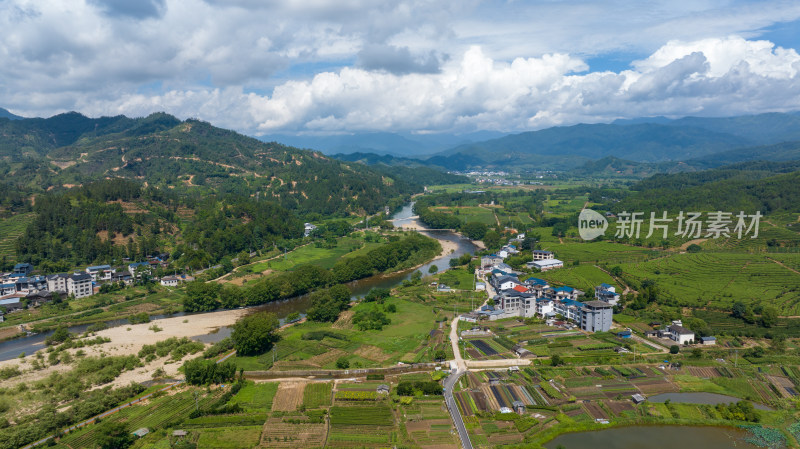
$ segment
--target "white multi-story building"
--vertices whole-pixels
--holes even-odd
[[[76,273],[69,276],[66,280],[67,293],[74,296],[76,298],[80,298],[93,295],[92,276],[87,273]]]

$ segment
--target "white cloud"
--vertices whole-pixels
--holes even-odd
[[[726,114],[799,109],[798,52],[756,39],[761,29],[777,22],[800,18],[800,3],[776,0],[755,3],[733,0],[623,2],[618,0],[509,2],[505,1],[367,0],[262,1],[250,0],[150,0],[134,7],[117,0],[0,0],[0,106],[25,115],[47,115],[73,109],[92,115],[113,114],[144,115],[160,109],[184,117],[197,117],[248,133],[307,131],[407,130],[420,131],[494,129],[511,131],[646,115]],[[592,72],[585,59],[609,52],[642,55],[629,69],[621,72]]]

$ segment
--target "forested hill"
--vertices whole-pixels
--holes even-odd
[[[267,143],[196,120],[181,121],[174,117],[161,113],[137,119],[121,116],[92,119],[77,113],[67,113],[44,119],[0,120],[0,176],[33,191],[81,184],[108,177],[119,177],[142,180],[151,186],[200,195],[213,194],[247,196],[273,201],[300,214],[340,215],[380,211],[393,199],[420,191],[427,181],[424,173],[413,178],[404,173],[398,175],[384,168],[378,169],[328,158],[317,152],[292,148],[276,143]],[[431,171],[432,182],[440,181],[441,173]]]
[[[800,160],[790,162],[752,162],[736,164],[699,172],[655,175],[639,182],[631,187],[631,194],[612,205],[612,209],[616,211],[714,211],[718,210],[735,213],[741,211],[752,213],[758,210],[765,214],[784,212],[797,212],[797,206],[800,202]]]

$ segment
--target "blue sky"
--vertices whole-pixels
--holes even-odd
[[[484,130],[514,132],[582,122],[595,123],[642,116],[727,115],[800,110],[800,1],[673,0],[617,1],[341,0],[0,0],[0,106],[25,116],[47,116],[72,109],[91,116],[123,114],[136,117],[162,110],[182,118],[195,117],[250,134],[295,134],[318,135],[376,131],[462,133]]]

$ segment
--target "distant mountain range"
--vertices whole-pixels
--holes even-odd
[[[74,111],[52,117],[12,120],[0,117],[0,179],[32,192],[79,185],[109,177],[129,178],[178,193],[203,197],[210,195],[257,195],[300,213],[340,214],[382,211],[390,200],[421,191],[424,185],[466,181],[463,177],[446,174],[426,166],[412,172],[402,167],[367,167],[334,159],[317,152],[303,150],[275,143],[267,143],[196,120],[183,121],[164,113],[156,113],[144,118],[112,117],[90,118]]]
[[[616,121],[610,124],[582,124],[509,135],[498,138],[455,146],[428,157],[398,156],[378,157],[361,152],[357,154],[336,154],[337,158],[359,161],[370,164],[428,165],[450,170],[483,169],[535,169],[580,170],[587,172],[604,171],[623,174],[646,175],[658,172],[677,172],[704,169],[737,162],[752,160],[782,161],[800,159],[800,115],[789,113],[769,113],[757,115],[722,118],[688,117],[674,120],[658,117]]]
[[[7,110],[3,108],[0,108],[0,118],[7,118],[11,120],[19,120],[24,118],[22,117],[14,114]]]
[[[402,157],[417,157],[433,154],[455,146],[501,137],[506,133],[487,131],[481,131],[473,133],[459,135],[451,134],[421,134],[381,132],[324,136],[296,136],[279,134],[260,137],[262,141],[269,142],[273,141],[299,148],[307,148],[329,154],[373,153],[380,155],[387,154]]]

